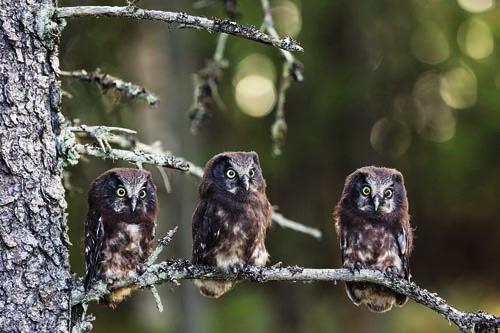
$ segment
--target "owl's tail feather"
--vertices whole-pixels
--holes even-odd
[[[407,296],[396,293],[390,289],[383,286],[367,283],[346,283],[346,290],[349,297],[355,305],[365,304],[370,311],[380,313],[388,311],[392,309],[393,305],[402,306],[407,302]]]
[[[236,283],[233,281],[227,281],[205,280],[194,280],[194,284],[199,288],[201,294],[207,297],[216,298],[220,297],[232,289],[232,288]]]
[[[133,287],[128,287],[120,288],[113,290],[109,294],[104,297],[103,302],[103,303],[107,305],[113,309],[133,292],[139,288],[138,286],[131,286]]]

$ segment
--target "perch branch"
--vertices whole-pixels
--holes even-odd
[[[61,19],[90,16],[91,17],[125,17],[143,20],[152,20],[164,22],[173,27],[182,28],[187,28],[204,29],[210,32],[225,33],[247,39],[266,44],[272,45],[278,48],[290,51],[303,51],[303,49],[296,41],[289,37],[281,38],[277,38],[261,32],[253,26],[243,25],[227,20],[215,19],[212,20],[204,17],[190,15],[185,13],[153,10],[147,10],[131,6],[120,7],[110,6],[80,6],[76,7],[60,7],[56,9],[56,16]]]
[[[285,105],[286,93],[291,84],[292,79],[297,82],[303,81],[303,65],[288,51],[280,49],[280,51],[285,60],[283,67],[282,74],[278,90],[278,98],[276,104],[275,120],[274,121],[271,128],[271,135],[273,142],[273,155],[276,156],[280,155],[285,142],[288,129],[285,116]],[[263,9],[264,17],[262,29],[275,38],[279,38],[279,35],[275,29],[269,0],[261,0],[261,5]]]
[[[143,87],[110,75],[103,72],[98,68],[94,71],[88,72],[85,70],[65,71],[61,71],[59,75],[66,77],[76,79],[87,82],[93,82],[99,86],[105,92],[111,89],[121,93],[132,99],[140,99],[145,101],[151,106],[155,106],[158,102],[158,97],[148,91]]]
[[[463,312],[451,306],[443,299],[436,294],[428,291],[411,282],[400,279],[391,279],[379,271],[363,269],[359,272],[352,273],[349,269],[313,269],[294,266],[284,267],[260,267],[248,266],[236,272],[224,272],[215,268],[196,266],[192,265],[189,261],[176,259],[163,262],[151,266],[140,276],[126,280],[119,284],[116,288],[135,285],[141,288],[148,288],[153,285],[170,282],[176,284],[180,280],[203,279],[249,281],[261,283],[273,281],[306,282],[326,281],[331,282],[341,281],[356,282],[369,282],[385,286],[399,293],[406,295],[418,303],[433,310],[448,320],[452,321],[463,332],[495,332],[496,328],[500,326],[500,317],[484,312]],[[82,287],[75,289],[72,296],[73,306],[82,303],[86,303],[104,296],[109,292],[105,287],[99,286],[84,294]]]

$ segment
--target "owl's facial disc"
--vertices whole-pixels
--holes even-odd
[[[255,182],[256,171],[252,163],[243,166],[237,165],[239,164],[229,162],[227,167],[224,173],[226,181],[226,189],[230,192],[234,194],[238,192],[246,193],[250,191],[257,191],[257,186]]]
[[[367,178],[365,183],[361,184],[360,193],[357,203],[358,203],[358,208],[363,211],[371,211],[375,213],[391,213],[394,209],[395,205],[393,197],[394,195],[394,184],[391,182],[389,183],[377,181]]]
[[[228,182],[228,191],[234,194],[236,194],[239,190],[247,192],[251,189],[251,190],[255,190],[255,186],[253,184],[253,179],[255,172],[253,168],[247,169],[249,168],[238,168],[238,165],[233,167],[229,167],[225,172],[225,176]]]
[[[145,210],[145,201],[148,195],[147,190],[147,184],[142,182],[132,183],[134,184],[126,183],[120,183],[117,187],[115,192],[116,196],[116,202],[113,207],[116,212],[121,212],[128,208],[133,213],[135,213],[137,209]]]

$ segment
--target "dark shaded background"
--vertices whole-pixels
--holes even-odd
[[[103,95],[94,85],[64,79],[62,88],[74,96],[64,101],[64,114],[68,119],[79,118],[85,125],[101,124],[134,128],[143,142],[162,141],[165,148],[202,166],[211,155],[226,150],[256,150],[260,155],[271,201],[288,217],[323,230],[322,241],[274,225],[266,242],[273,261],[312,267],[339,267],[339,253],[330,211],[339,198],[345,176],[358,167],[371,164],[395,167],[404,173],[416,239],[411,266],[415,282],[442,295],[460,310],[486,310],[500,315],[500,202],[500,76],[499,65],[500,11],[491,0],[353,1],[272,1],[281,33],[301,29],[296,37],[306,50],[297,57],[304,63],[306,80],[290,88],[285,103],[290,134],[282,157],[271,158],[270,126],[274,115],[256,118],[243,113],[234,98],[242,73],[277,83],[282,62],[276,49],[230,36],[226,56],[231,65],[225,72],[220,91],[228,111],[216,111],[197,136],[190,135],[187,114],[192,102],[192,76],[213,53],[217,36],[199,30],[170,30],[163,24],[122,19],[70,19],[62,38],[61,67],[66,70],[100,68],[106,72],[143,85],[161,97],[158,109],[112,94]],[[341,285],[323,283],[307,284],[271,283],[263,285],[243,284],[219,301],[203,299],[189,281],[179,287],[160,287],[166,311],[158,314],[152,296],[146,292],[137,293],[114,311],[95,305],[95,332],[455,332],[455,328],[431,311],[412,302],[404,307],[379,316],[350,304]],[[179,224],[180,230],[166,256],[187,257],[191,255],[190,217],[197,201],[197,179],[169,171],[174,193],[167,194],[157,170],[153,167],[161,201],[158,235]],[[71,187],[68,193],[72,270],[83,273],[83,225],[86,213],[86,192],[90,181],[106,169],[122,164],[90,159],[68,170]],[[201,15],[223,15],[220,4],[204,9],[193,9],[191,1],[143,0],[141,7],[185,11]],[[240,0],[238,21],[259,26],[263,16],[258,1]],[[243,58],[256,53],[265,58],[259,66],[241,69]],[[124,4],[118,1],[64,1],[59,5]],[[253,99],[241,102],[260,109]]]

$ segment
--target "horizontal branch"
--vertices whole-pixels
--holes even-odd
[[[149,288],[149,286],[169,282],[177,283],[181,280],[204,279],[249,281],[261,283],[273,281],[308,282],[324,281],[329,282],[343,281],[356,282],[369,282],[385,286],[412,299],[416,302],[429,308],[456,324],[461,331],[486,332],[496,332],[492,329],[500,326],[500,318],[491,314],[480,312],[469,313],[460,311],[450,305],[443,299],[436,294],[419,287],[414,283],[399,279],[390,279],[381,272],[373,270],[362,270],[358,273],[353,273],[347,269],[320,269],[302,268],[297,266],[281,267],[257,267],[249,266],[235,272],[224,272],[215,268],[195,266],[186,260],[169,260],[151,266],[139,277],[124,281],[116,288],[134,285],[144,288]],[[72,305],[89,302],[104,296],[110,292],[101,284],[84,295],[82,287],[72,292]]]
[[[65,71],[61,71],[60,75],[65,77],[72,78],[87,82],[93,82],[99,86],[105,92],[112,89],[121,93],[132,99],[141,99],[147,102],[149,105],[154,106],[158,103],[158,97],[141,86],[133,83],[124,81],[121,79],[102,72],[99,68],[94,71],[88,72],[85,70]]]
[[[155,154],[139,151],[133,151],[118,149],[112,149],[108,151],[91,145],[81,144],[76,144],[74,147],[75,151],[79,154],[107,159],[118,160],[122,160],[136,165],[149,164],[185,171],[189,170],[188,164],[183,160],[172,155],[162,154]]]
[[[205,17],[195,16],[179,12],[175,12],[152,10],[147,10],[131,6],[120,7],[110,6],[80,6],[76,7],[60,7],[56,9],[56,16],[61,19],[90,16],[91,17],[126,17],[135,19],[160,21],[181,28],[189,28],[204,29],[210,32],[224,33],[266,44],[272,45],[278,48],[290,51],[303,51],[303,48],[293,39],[289,37],[281,38],[277,38],[261,32],[253,26],[243,25],[227,20],[215,19],[209,19]]]

